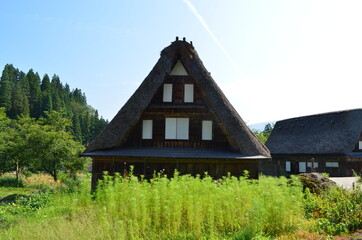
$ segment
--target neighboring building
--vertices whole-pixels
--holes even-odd
[[[266,160],[270,158],[270,154],[268,150],[252,133],[227,99],[204,66],[191,43],[177,39],[163,50],[160,58],[152,70],[136,91],[104,130],[88,147],[82,155],[92,157],[93,161],[92,169],[93,175],[92,183],[93,188],[97,181],[102,175],[103,171],[124,173],[129,169],[129,165],[135,165],[134,174],[150,178],[156,172],[162,172],[171,176],[176,168],[182,174],[201,174],[205,172],[214,177],[226,176],[228,172],[235,176],[243,175],[243,170],[248,170],[253,178],[257,178],[259,160]]]
[[[334,177],[345,176],[352,176],[354,171],[360,174],[362,173],[362,139],[361,135],[362,129],[362,109],[349,110],[320,114],[289,119],[277,122],[266,144],[272,155],[272,160],[265,163],[262,167],[262,172],[267,175],[286,175],[302,173],[311,171],[313,165],[316,172],[325,172]]]

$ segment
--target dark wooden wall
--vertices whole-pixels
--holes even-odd
[[[318,163],[318,168],[316,168],[316,172],[328,173],[332,177],[348,177],[353,176],[353,171],[362,174],[362,161],[359,159],[355,159],[343,156],[314,156],[314,161]],[[277,176],[287,176],[291,174],[299,174],[299,162],[311,162],[311,156],[306,157],[300,156],[272,156],[272,160],[268,162],[265,162],[265,165],[260,164],[260,172],[266,175]],[[291,162],[291,172],[285,172],[285,164],[286,160]],[[326,167],[326,162],[338,162],[339,167]],[[307,172],[311,171],[310,167],[307,167]]]
[[[155,173],[167,174],[168,177],[172,177],[176,169],[181,174],[190,174],[194,176],[198,174],[202,177],[206,172],[215,179],[227,176],[229,173],[233,176],[243,176],[245,170],[249,171],[250,177],[256,179],[257,179],[259,174],[258,165],[259,160],[255,159],[251,160],[219,159],[184,159],[140,158],[116,157],[96,157],[93,159],[92,172],[92,188],[94,189],[98,180],[102,178],[104,171],[106,171],[111,175],[117,172],[123,175],[128,175],[131,164],[134,168],[133,175],[138,176],[142,175],[147,179],[151,179]]]
[[[224,133],[220,127],[216,118],[209,110],[203,99],[201,90],[190,76],[168,76],[164,83],[173,83],[173,103],[163,103],[163,86],[160,87],[156,93],[151,103],[142,115],[139,122],[130,132],[126,141],[121,147],[157,147],[180,148],[201,148],[225,150],[232,150],[232,149]],[[189,140],[165,140],[165,119],[168,117],[183,118],[189,118]],[[213,124],[213,140],[202,140],[202,120],[212,120]],[[144,140],[142,137],[142,120],[153,120],[153,138]],[[194,84],[194,103],[183,103],[184,91],[184,83],[190,84]]]

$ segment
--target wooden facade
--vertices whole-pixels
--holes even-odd
[[[110,123],[96,139],[91,143],[82,155],[93,157],[92,171],[93,175],[92,182],[93,189],[105,170],[111,175],[116,172],[127,175],[130,165],[134,165],[134,174],[138,176],[142,175],[146,178],[151,178],[154,173],[163,173],[171,177],[176,169],[182,174],[203,175],[207,172],[211,176],[217,178],[225,176],[229,173],[235,176],[242,176],[247,169],[251,177],[258,178],[259,162],[270,158],[269,151],[252,133],[229,102],[203,65],[192,45],[184,41],[177,40],[161,52],[161,58],[148,76],[124,106]]]
[[[146,147],[189,148],[204,148],[209,149],[232,150],[232,149],[225,135],[219,126],[215,117],[210,111],[202,97],[202,93],[199,86],[194,81],[191,76],[167,76],[165,82],[173,84],[172,102],[163,102],[162,98],[163,94],[163,88],[160,87],[149,105],[142,114],[141,120],[153,120],[153,135],[152,139],[142,139],[142,121],[139,121],[130,134],[123,146],[126,147]],[[189,140],[169,140],[165,139],[165,120],[167,117],[180,118],[189,118]],[[212,140],[201,140],[202,120],[211,120],[213,123],[212,134],[213,132]],[[193,84],[194,88],[194,102],[190,103],[184,103],[184,84]]]
[[[332,177],[346,177],[353,176],[355,173],[362,174],[362,109],[355,109],[336,112],[326,113],[284,120],[277,122],[266,144],[272,153],[272,160],[267,162],[261,167],[261,171],[267,175],[274,175],[278,176],[296,174],[313,171],[328,173]]]
[[[93,158],[92,171],[92,188],[94,189],[98,180],[101,179],[105,170],[111,175],[117,172],[124,176],[128,176],[131,164],[134,168],[133,176],[142,176],[146,179],[150,179],[156,174],[160,173],[172,177],[176,169],[181,175],[187,174],[204,176],[206,172],[209,175],[217,179],[230,174],[233,176],[243,176],[245,170],[247,170],[251,178],[258,178],[259,170],[255,160],[250,160],[236,161],[232,159],[207,159],[203,158],[199,159],[190,159],[180,158],[171,160],[166,158],[134,157],[103,157],[99,156]]]

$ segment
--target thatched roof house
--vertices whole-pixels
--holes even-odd
[[[210,171],[211,166],[207,164],[208,159],[212,159],[211,163],[223,162],[241,163],[250,161],[254,164],[257,160],[270,158],[270,154],[267,148],[256,138],[230,103],[204,66],[192,44],[178,39],[163,50],[160,58],[152,70],[136,91],[100,135],[90,143],[83,155],[94,157],[93,167],[99,163],[118,160],[125,163],[141,161],[146,170],[142,167],[143,174],[147,175],[147,169],[158,170],[151,163],[155,162],[174,163],[181,169],[186,166],[181,166],[182,162],[201,163],[205,166],[192,172]],[[256,174],[258,169],[251,170]],[[224,170],[219,172],[224,175]],[[105,167],[100,167],[102,171]]]
[[[362,128],[362,109],[349,110],[312,115],[289,119],[277,122],[266,144],[272,154],[274,164],[279,162],[279,173],[296,173],[309,171],[312,166],[312,157],[317,171],[330,173],[333,176],[352,176],[352,169],[357,172],[362,172],[362,140],[361,136]]]

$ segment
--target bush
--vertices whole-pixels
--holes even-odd
[[[12,176],[2,176],[0,179],[0,187],[24,187],[24,184],[22,179],[16,179],[16,177]]]
[[[321,194],[312,194],[307,190],[305,194],[305,213],[307,218],[315,221],[315,230],[329,234],[334,235],[353,232],[362,227],[362,193],[359,189],[351,192],[336,186],[335,186],[321,192]]]

